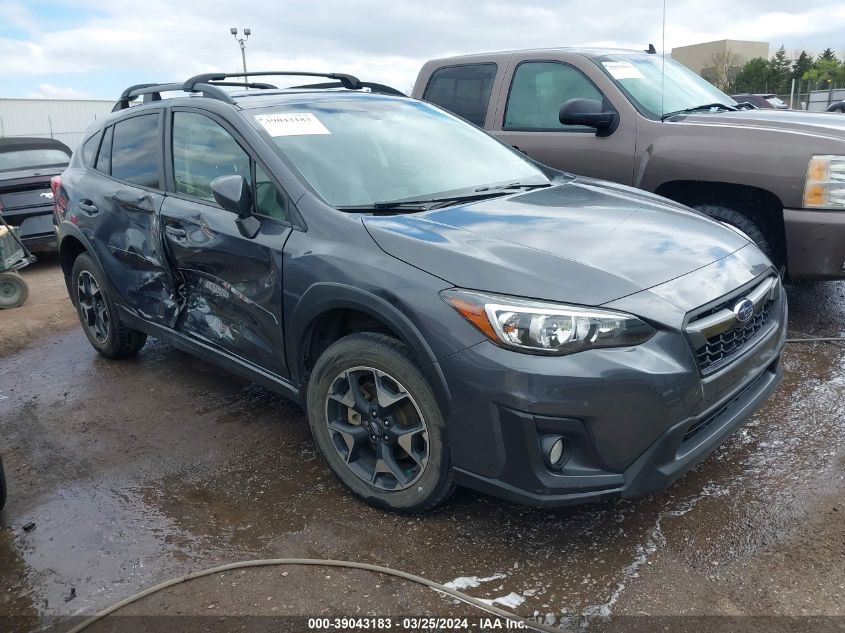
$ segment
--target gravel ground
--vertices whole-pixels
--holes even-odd
[[[827,344],[790,345],[783,360],[787,377],[778,392],[742,430],[668,491],[647,498],[554,510],[529,510],[464,490],[436,513],[411,519],[384,513],[359,503],[339,484],[315,452],[304,415],[294,404],[154,340],[134,359],[115,363],[96,356],[78,326],[55,258],[23,271],[32,286],[28,304],[0,314],[0,446],[9,479],[9,504],[0,517],[0,630],[68,629],[70,617],[88,615],[153,584],[195,570],[246,559],[288,557],[336,558],[387,565],[444,582],[459,580],[467,592],[525,616],[567,628],[587,626],[600,629],[612,622],[637,630],[842,630],[845,612],[845,348]],[[143,600],[96,625],[91,630],[231,630],[304,630],[303,621],[283,619],[289,616],[392,614],[484,615],[427,589],[367,572],[293,567],[230,572],[183,584]],[[814,335],[845,335],[845,282],[790,287],[791,330]]]

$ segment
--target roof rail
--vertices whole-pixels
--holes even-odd
[[[361,88],[361,81],[356,77],[351,75],[340,73],[322,73],[295,71],[260,71],[258,72],[236,73],[208,73],[197,75],[187,80],[184,85],[184,90],[189,92],[193,91],[198,84],[208,84],[213,81],[220,81],[230,78],[260,76],[300,76],[323,77],[339,81],[344,88],[355,90]]]
[[[167,84],[139,84],[131,86],[124,91],[112,109],[113,113],[130,107],[130,102],[139,96],[144,96],[144,102],[161,101],[161,92],[184,91],[184,83],[169,83]],[[216,85],[202,84],[188,92],[201,92],[204,96],[217,99],[229,103],[235,103],[227,92],[218,86],[236,85],[253,87],[253,84],[235,84],[222,83]],[[255,88],[273,87],[269,84],[254,84]]]
[[[382,84],[360,81],[356,76],[340,73],[323,73],[292,71],[262,71],[243,73],[207,73],[194,76],[183,83],[171,83],[161,84],[149,83],[133,85],[125,89],[111,111],[116,112],[130,107],[130,102],[142,95],[145,102],[160,101],[162,92],[182,91],[192,93],[201,92],[203,96],[234,104],[234,100],[222,87],[241,87],[259,89],[277,89],[273,84],[246,81],[246,77],[265,76],[293,76],[322,77],[334,80],[333,82],[298,86],[296,88],[306,88],[323,89],[340,87],[352,90],[367,88],[374,92],[386,94],[406,96],[402,92]],[[225,80],[231,78],[244,78],[243,82],[230,82]]]

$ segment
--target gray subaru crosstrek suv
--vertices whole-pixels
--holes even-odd
[[[409,512],[432,508],[460,484],[519,502],[547,506],[650,493],[663,488],[705,457],[761,406],[777,385],[788,309],[777,272],[763,253],[741,233],[671,201],[638,190],[548,169],[443,109],[346,75],[330,75],[331,82],[288,90],[251,82],[246,92],[223,73],[195,77],[182,84],[133,86],[122,95],[113,114],[91,127],[67,170],[53,181],[63,271],[84,332],[95,349],[110,359],[135,354],[150,335],[246,377],[303,404],[317,445],[336,475],[361,498],[380,507]]]

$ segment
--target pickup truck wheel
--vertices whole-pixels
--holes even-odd
[[[347,336],[332,344],[317,360],[308,385],[307,402],[309,421],[316,444],[335,473],[348,488],[371,505],[399,512],[416,513],[428,510],[444,501],[454,489],[448,446],[442,415],[429,385],[419,369],[412,363],[408,349],[394,338],[376,333],[360,333]]]
[[[115,359],[131,356],[138,352],[146,342],[146,335],[128,327],[123,323],[102,281],[103,277],[93,260],[86,254],[80,254],[74,262],[71,274],[71,289],[73,302],[76,307],[83,330],[93,347],[102,355],[108,358]]]
[[[752,219],[740,212],[730,208],[717,205],[702,205],[694,208],[700,212],[715,220],[723,222],[737,228],[748,236],[769,259],[777,265],[779,264],[775,255],[771,242],[762,228]]]

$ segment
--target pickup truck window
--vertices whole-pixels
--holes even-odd
[[[558,117],[561,106],[570,99],[579,98],[603,101],[603,96],[591,81],[582,73],[574,67],[558,62],[538,62],[531,61],[521,63],[516,69],[512,81],[504,119],[504,130],[567,130],[571,131],[596,130],[582,126],[565,126],[560,123]]]
[[[433,73],[424,92],[423,99],[440,106],[483,128],[486,116],[487,108],[498,66],[493,63],[485,63],[441,68]]]
[[[720,103],[729,106],[737,105],[734,100],[676,61],[665,58],[665,79],[663,75],[663,60],[660,56],[652,54],[613,54],[599,57],[593,60],[628,97],[643,114],[654,119],[660,119],[662,115],[708,104]]]

